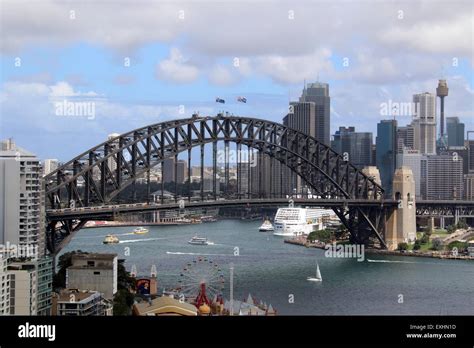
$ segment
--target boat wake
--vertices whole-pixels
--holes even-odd
[[[235,256],[232,254],[222,254],[204,253],[196,253],[182,252],[178,252],[166,251],[166,254],[175,255],[185,255],[204,256]]]
[[[152,241],[156,240],[171,239],[169,238],[145,238],[141,239],[135,239],[125,240],[119,241],[120,244],[127,243],[133,243],[137,242]]]
[[[368,262],[381,263],[407,263],[412,264],[417,263],[419,262],[407,261],[389,260],[377,260],[367,259]]]

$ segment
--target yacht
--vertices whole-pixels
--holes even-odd
[[[147,229],[143,227],[139,227],[135,229],[134,229],[133,233],[136,234],[144,234],[148,233],[148,229]]]
[[[332,210],[324,209],[293,207],[288,207],[286,208],[279,208],[274,219],[274,235],[281,236],[291,236],[291,237],[303,235],[307,235],[314,231],[325,229],[325,221],[328,221],[334,213]]]
[[[319,264],[317,264],[316,273],[316,277],[307,277],[308,282],[309,281],[320,282],[322,281],[322,278],[319,267]]]
[[[107,234],[103,242],[103,244],[114,244],[119,243],[119,240],[115,235],[111,234]]]
[[[266,219],[263,223],[259,228],[259,231],[262,232],[267,232],[274,231],[274,228],[270,220]]]
[[[195,236],[189,240],[188,243],[194,245],[207,245],[211,244],[207,239],[207,238]]]

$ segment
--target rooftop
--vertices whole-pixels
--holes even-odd
[[[143,302],[134,304],[133,309],[134,314],[142,316],[145,315],[166,315],[166,314],[170,315],[197,316],[197,308],[193,305],[180,301],[168,296],[163,296],[152,300],[151,302],[143,301]]]

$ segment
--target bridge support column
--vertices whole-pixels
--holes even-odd
[[[403,242],[407,243],[414,242],[416,238],[416,219],[415,196],[415,184],[412,172],[410,168],[405,166],[397,169],[394,175],[393,186],[393,198],[398,200],[398,206],[388,220],[387,225],[385,239],[388,246],[389,250],[394,250],[398,248],[398,244]]]
[[[460,209],[456,208],[454,214],[454,223],[456,226],[459,222],[459,210]]]
[[[440,227],[441,229],[445,229],[446,224],[445,220],[445,216],[440,216]]]
[[[432,232],[435,230],[435,224],[434,217],[429,217],[428,220],[428,229],[431,233]]]

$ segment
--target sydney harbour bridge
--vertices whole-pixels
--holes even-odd
[[[92,220],[114,220],[118,213],[138,213],[162,210],[177,209],[185,202],[186,207],[274,207],[288,204],[288,196],[298,205],[332,208],[350,234],[352,242],[387,249],[386,237],[387,221],[399,207],[399,201],[384,196],[384,188],[329,147],[312,137],[278,123],[261,119],[219,115],[215,116],[198,116],[153,124],[127,132],[89,149],[59,167],[45,177],[47,240],[47,248],[52,254],[57,253],[86,222]],[[257,152],[257,158],[270,158],[270,166],[277,165],[299,179],[310,191],[312,195],[301,196],[284,190],[281,176],[278,184],[274,175],[257,175],[258,179],[250,182],[251,168],[237,160],[236,183],[232,192],[228,191],[229,183],[229,160],[225,157],[224,170],[224,192],[217,192],[218,144],[224,144],[226,153],[232,145],[239,154],[243,150]],[[150,171],[161,165],[168,159],[178,159],[178,155],[187,152],[187,185],[191,185],[191,164],[197,162],[191,158],[196,154],[200,163],[200,188],[192,195],[190,187],[186,196],[178,196],[177,189],[172,200],[164,198],[164,188],[163,171],[161,182],[161,197],[156,201],[150,201]],[[447,214],[457,216],[474,216],[474,202],[456,201],[417,201],[416,206],[417,215]],[[210,194],[204,190],[204,177],[205,158],[209,153],[212,161],[212,189]],[[136,187],[138,181],[146,183],[146,199],[137,198]],[[280,185],[282,189],[268,192],[262,189],[265,184],[274,187]],[[252,183],[258,187],[249,189]]]

